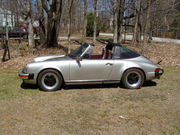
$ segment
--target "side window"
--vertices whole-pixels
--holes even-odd
[[[113,59],[120,59],[120,57],[121,47],[117,46],[115,46],[114,49],[113,55]]]
[[[125,47],[119,46],[115,46],[113,55],[113,59],[127,59],[134,58],[140,56],[140,55],[133,51],[132,51]]]
[[[121,50],[121,54],[120,58],[123,59],[134,58],[140,56],[139,54],[135,53],[135,52],[128,49],[129,48],[122,47]]]

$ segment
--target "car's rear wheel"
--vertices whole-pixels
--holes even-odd
[[[38,79],[38,85],[41,90],[50,91],[54,91],[60,89],[63,83],[63,80],[60,74],[56,71],[51,69],[47,69],[47,70],[42,71],[39,76]]]
[[[141,88],[142,84],[143,86],[144,80],[144,75],[142,71],[138,69],[130,69],[126,71],[123,75],[122,79],[122,83],[125,88],[132,89],[136,89]]]

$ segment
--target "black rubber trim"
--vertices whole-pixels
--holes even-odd
[[[34,78],[34,74],[32,73],[30,73],[28,77],[28,79],[33,79]]]
[[[164,70],[163,69],[159,70],[163,72],[162,73],[156,72],[155,73],[155,77],[158,78],[164,73]]]

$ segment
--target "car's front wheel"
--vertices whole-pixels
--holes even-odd
[[[54,91],[60,89],[63,83],[63,80],[60,74],[56,71],[51,69],[48,69],[43,71],[39,74],[38,81],[38,85],[40,89],[47,91]]]
[[[126,71],[123,75],[122,79],[122,83],[125,88],[132,89],[136,89],[141,88],[142,84],[143,86],[144,80],[144,75],[142,71],[138,69],[130,69]]]

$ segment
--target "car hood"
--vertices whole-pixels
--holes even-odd
[[[34,62],[38,62],[49,61],[60,60],[64,60],[68,58],[67,56],[63,55],[52,55],[50,56],[43,56],[34,58]]]

